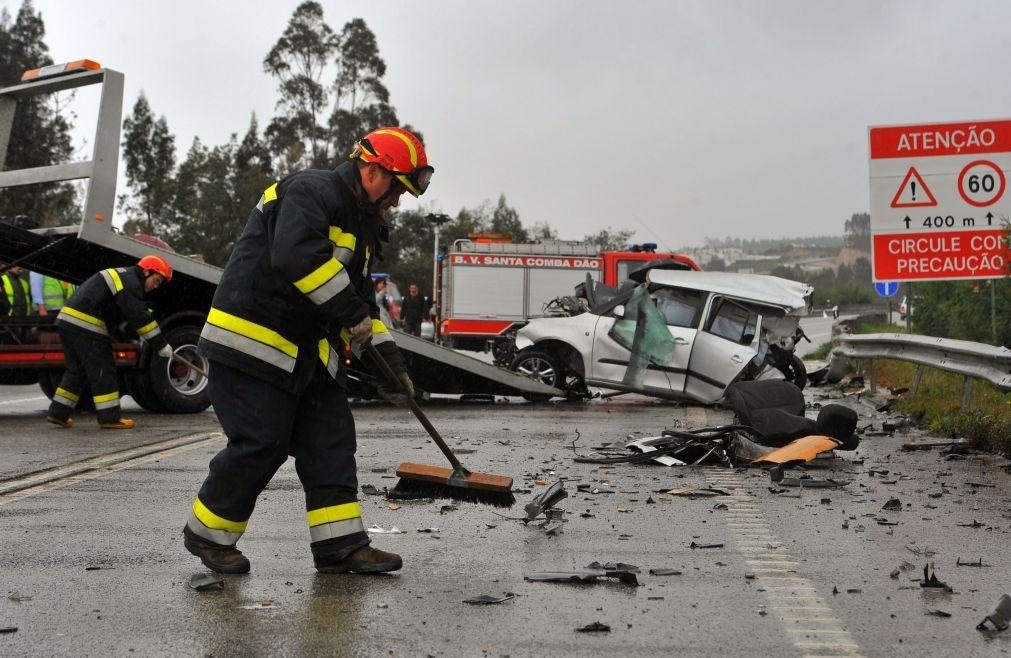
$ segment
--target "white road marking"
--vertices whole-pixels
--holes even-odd
[[[35,397],[19,399],[12,400],[0,401],[0,405],[6,405],[24,403],[40,401],[44,400],[49,401],[45,396],[35,396]]]

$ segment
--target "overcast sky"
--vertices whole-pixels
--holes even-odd
[[[867,126],[871,125],[1011,117],[1011,92],[1006,65],[1011,37],[1011,2],[715,1],[515,1],[439,0],[432,2],[325,0],[325,16],[336,32],[349,19],[362,17],[375,34],[389,71],[385,79],[400,120],[422,130],[436,175],[422,203],[425,208],[450,213],[505,195],[525,223],[547,222],[568,240],[605,227],[634,228],[638,239],[672,247],[700,243],[707,236],[773,237],[839,234],[850,214],[868,210]],[[166,115],[182,157],[195,135],[212,145],[244,132],[254,110],[265,126],[277,100],[276,82],[263,72],[262,61],[299,2],[279,0],[101,0],[34,0],[47,25],[47,41],[56,62],[89,57],[126,74],[127,110],[143,88],[156,113]],[[14,14],[21,0],[0,0]]]

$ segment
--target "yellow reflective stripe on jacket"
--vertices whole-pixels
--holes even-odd
[[[211,511],[201,502],[199,498],[195,498],[192,509],[194,516],[205,526],[211,529],[234,533],[244,533],[248,524],[248,521],[237,522],[226,519],[215,514]]]
[[[334,226],[330,226],[328,230],[329,235],[328,236],[330,241],[336,246],[354,250],[356,245],[357,239],[355,235],[350,233],[344,232],[338,227]]]
[[[113,269],[102,270],[101,273],[110,291],[114,296],[124,289],[118,270]]]
[[[331,376],[336,379],[339,367],[339,357],[336,352],[332,347],[327,339],[321,339],[318,344],[318,348],[319,358]]]
[[[327,282],[343,269],[343,265],[335,258],[330,258],[329,260],[309,274],[301,279],[295,282],[295,286],[303,293],[307,295]]]
[[[307,520],[310,527],[316,526],[328,523],[337,522],[360,517],[362,513],[358,502],[354,502],[312,510],[307,512]]]
[[[145,338],[153,338],[161,333],[157,321],[153,321],[137,330],[138,336]]]
[[[274,348],[293,358],[297,358],[298,350],[297,346],[275,331],[239,317],[212,307],[208,315],[207,322],[216,326],[249,338]]]
[[[255,209],[262,211],[264,207],[271,202],[275,201],[277,198],[276,188],[278,183],[274,183],[265,190],[257,204]]]
[[[106,325],[104,321],[100,319],[77,310],[68,306],[64,306],[60,311],[60,315],[65,314],[94,326],[100,329],[104,332],[106,331]]]
[[[321,305],[327,303],[350,285],[350,278],[342,263],[335,258],[331,258],[321,266],[305,277],[294,284],[300,291],[307,295],[314,304]]]

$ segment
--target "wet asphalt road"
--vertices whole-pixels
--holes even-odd
[[[1011,631],[989,639],[973,629],[1002,592],[1011,592],[1011,482],[995,457],[947,461],[935,451],[902,452],[899,445],[913,433],[868,437],[856,453],[839,457],[811,474],[850,481],[843,489],[772,493],[763,471],[626,465],[602,467],[572,463],[573,453],[590,454],[590,447],[679,425],[695,427],[728,421],[727,413],[627,396],[584,404],[429,404],[432,420],[471,468],[515,476],[520,504],[509,511],[468,504],[440,512],[446,501],[403,503],[394,511],[380,497],[362,496],[365,524],[405,530],[404,534],[374,536],[374,545],[403,554],[406,568],[392,576],[322,576],[313,571],[301,492],[291,462],[282,469],[260,500],[241,547],[254,563],[251,575],[227,577],[224,592],[196,592],[187,587],[190,576],[204,570],[182,547],[180,531],[210,458],[222,444],[212,413],[183,417],[134,413],[140,430],[101,433],[86,420],[69,432],[46,426],[32,388],[0,390],[2,489],[10,477],[181,435],[188,442],[98,470],[57,472],[33,489],[0,496],[0,626],[18,630],[0,635],[0,655],[422,655],[467,656],[600,655],[1003,655],[1011,651]],[[407,413],[374,404],[357,406],[360,483],[392,487],[398,461],[441,463],[440,454]],[[642,567],[639,588],[612,582],[585,585],[526,582],[523,575],[534,570],[578,570],[594,560],[627,562]],[[522,504],[559,478],[567,478],[566,523],[556,536],[497,515],[521,516]],[[928,559],[953,594],[924,592],[915,581]],[[699,485],[721,488],[731,495],[692,500],[656,492]],[[464,598],[513,592],[516,598],[498,605],[470,606]],[[851,399],[867,424],[881,425],[871,406]],[[598,621],[611,627],[609,633],[578,633],[574,629]],[[893,496],[901,501],[902,511],[880,511]],[[653,576],[649,568],[677,569],[681,575]],[[982,561],[987,567],[956,567],[957,559]],[[613,493],[577,493],[577,483]],[[926,615],[928,609],[948,612],[950,619]],[[724,547],[691,549],[691,542]],[[888,576],[907,561],[912,569]],[[244,609],[271,600],[269,607]]]

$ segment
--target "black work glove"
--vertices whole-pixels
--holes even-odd
[[[407,372],[400,372],[398,375],[400,386],[396,386],[390,382],[384,382],[378,386],[378,391],[381,397],[392,404],[401,407],[408,407],[408,397],[413,398],[415,393],[412,380]]]

